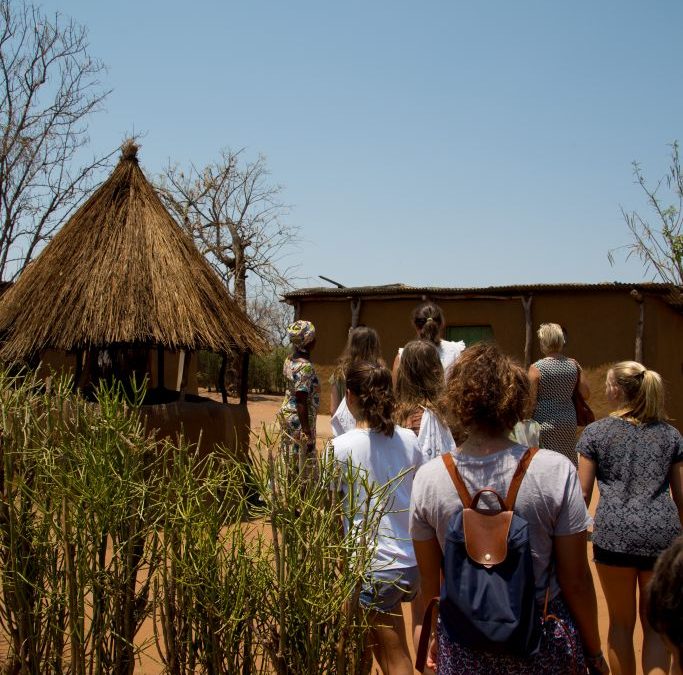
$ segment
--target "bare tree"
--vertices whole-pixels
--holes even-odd
[[[98,78],[105,67],[89,55],[86,30],[72,20],[66,20],[58,14],[48,19],[37,7],[20,1],[0,0],[0,68],[2,79],[0,95],[0,277],[16,277],[73,209],[88,188],[94,171],[109,158],[95,160],[74,168],[78,153],[88,141],[86,119],[102,102],[109,92],[102,89]]]
[[[281,267],[287,247],[296,239],[297,229],[282,220],[289,210],[280,198],[282,187],[270,183],[265,159],[262,155],[252,162],[243,159],[243,151],[223,150],[219,160],[201,169],[193,165],[186,172],[177,166],[169,165],[159,180],[158,189],[166,204],[193,237],[198,247],[216,270],[242,307],[247,309],[247,277],[251,274],[259,285],[271,294],[289,286],[289,268]]]
[[[622,207],[622,212],[633,239],[632,243],[619,248],[628,250],[627,258],[636,254],[642,261],[648,271],[653,271],[662,281],[683,287],[683,175],[681,171],[678,142],[673,142],[668,173],[652,187],[648,186],[639,164],[635,161],[633,165],[635,178],[647,197],[647,201],[654,215],[654,224],[636,212],[627,212]],[[609,252],[610,263],[614,261],[615,249]],[[669,192],[666,197],[661,195],[663,187]]]
[[[248,301],[248,311],[249,315],[255,323],[263,328],[267,333],[272,344],[276,346],[281,346],[285,344],[287,340],[287,330],[293,321],[294,313],[293,307],[282,302],[275,295],[260,295],[253,298]]]

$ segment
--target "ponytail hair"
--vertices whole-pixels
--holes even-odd
[[[609,371],[612,375],[615,382],[623,392],[626,404],[614,414],[621,417],[633,419],[641,423],[659,422],[667,418],[664,408],[664,386],[660,375],[656,372],[635,361],[626,361],[615,364]]]
[[[394,399],[391,373],[384,365],[363,361],[357,361],[350,364],[346,373],[346,386],[352,393],[358,397],[361,415],[361,420],[367,422],[371,429],[378,431],[387,436],[393,436],[394,426],[392,419],[394,408]]]
[[[412,314],[412,320],[414,325],[419,332],[420,339],[428,340],[437,346],[440,342],[440,332],[444,322],[444,316],[440,307],[432,302],[426,302],[416,307]]]

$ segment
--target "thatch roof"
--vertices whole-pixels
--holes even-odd
[[[136,145],[129,141],[123,146],[121,160],[111,175],[73,215],[35,261],[24,270],[17,281],[0,299],[0,333],[5,339],[0,354],[7,359],[24,359],[47,348],[66,350],[119,343],[138,343],[162,345],[169,349],[228,351],[237,348],[260,352],[266,347],[263,335],[241,309],[189,237],[173,220],[138,165]]]

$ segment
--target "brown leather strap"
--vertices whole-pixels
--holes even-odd
[[[431,633],[433,611],[439,601],[439,597],[437,596],[431,599],[425,611],[422,625],[418,647],[416,655],[415,667],[420,673],[424,672]]]
[[[461,500],[463,508],[471,508],[472,499],[466,487],[461,475],[456,466],[454,461],[453,456],[449,451],[441,455],[443,461]]]
[[[505,503],[508,510],[514,510],[515,503],[520,486],[530,463],[533,458],[538,451],[538,447],[534,447],[527,450],[521,458],[511,481],[508,492],[505,499]]]

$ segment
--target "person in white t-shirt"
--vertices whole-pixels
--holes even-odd
[[[395,392],[397,403],[394,418],[397,424],[410,429],[416,434],[425,462],[443,453],[454,451],[456,445],[451,432],[446,422],[446,416],[441,400],[444,388],[443,369],[436,349],[432,343],[424,340],[416,340],[408,343],[403,350],[396,377]]]
[[[444,379],[448,378],[450,369],[466,346],[463,341],[452,341],[444,340],[442,336],[445,323],[444,315],[440,307],[432,302],[425,302],[414,309],[411,317],[418,339],[429,341],[436,347],[444,373]],[[398,352],[395,358],[392,371],[395,382],[403,348],[399,348]]]
[[[419,584],[419,574],[408,527],[408,511],[415,469],[423,462],[415,433],[394,425],[392,418],[394,403],[391,374],[385,366],[368,362],[354,362],[346,370],[346,402],[357,423],[356,428],[337,437],[332,441],[335,460],[363,473],[369,484],[381,486],[394,481],[385,513],[381,518],[374,547],[370,574],[361,590],[360,603],[369,612],[372,629],[372,649],[375,657],[385,675],[412,675],[414,671],[406,636],[406,629],[401,608],[401,602],[413,601],[414,617],[421,613],[422,603],[415,599]],[[360,481],[341,486],[345,496],[352,492],[357,503],[362,503],[368,497],[364,485]],[[358,513],[353,520],[361,520],[364,513]]]

